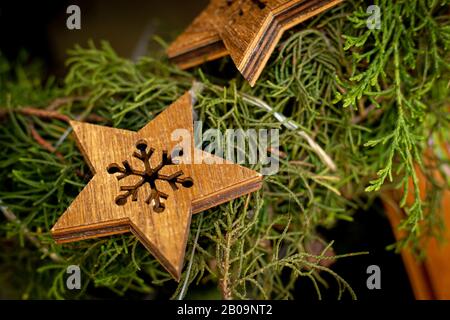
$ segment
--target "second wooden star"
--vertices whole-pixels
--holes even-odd
[[[184,69],[225,56],[229,54],[240,72],[249,82],[253,86],[257,80],[284,31],[342,2],[344,0],[212,0],[208,6],[176,40],[172,43],[167,52],[170,59]]]

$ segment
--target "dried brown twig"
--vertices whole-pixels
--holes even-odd
[[[31,134],[34,140],[41,146],[46,150],[50,152],[55,154],[60,160],[63,160],[63,155],[57,151],[55,147],[41,136],[35,128],[33,124],[30,123],[29,126]]]
[[[70,97],[65,97],[57,98],[51,102],[47,108],[45,109],[50,110],[55,110],[61,106],[67,104],[77,101],[82,101],[86,99],[87,99],[88,96],[68,96]]]
[[[71,119],[70,117],[59,112],[55,110],[63,105],[71,103],[77,101],[81,101],[85,100],[88,96],[74,96],[72,97],[63,97],[57,98],[50,103],[46,108],[39,108],[32,106],[26,106],[19,108],[9,110],[5,108],[0,108],[0,119],[7,117],[9,112],[13,112],[21,114],[30,116],[34,116],[45,119],[54,119],[63,121],[68,123]],[[94,114],[90,114],[84,119],[90,122],[107,122],[107,119],[98,115]]]

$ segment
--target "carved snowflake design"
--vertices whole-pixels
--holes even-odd
[[[116,176],[119,181],[125,178],[132,176],[140,177],[139,181],[133,185],[120,186],[120,190],[125,192],[118,195],[115,200],[117,205],[125,205],[130,197],[132,201],[138,201],[138,190],[147,184],[150,186],[151,192],[145,201],[148,205],[153,204],[153,210],[159,213],[164,211],[165,206],[161,199],[167,200],[169,195],[157,189],[156,180],[166,181],[171,187],[175,191],[179,189],[179,185],[185,188],[189,188],[193,186],[193,180],[189,177],[182,177],[183,173],[181,170],[169,175],[160,174],[160,170],[167,166],[176,164],[166,150],[163,151],[161,161],[156,167],[152,168],[150,162],[151,157],[155,151],[154,147],[147,150],[147,143],[143,140],[139,140],[136,144],[137,151],[133,152],[133,156],[143,162],[144,166],[144,171],[134,169],[126,160],[122,162],[123,167],[116,163],[113,163],[108,166],[107,171],[110,175],[120,173]],[[182,150],[178,150],[178,154],[182,156]]]

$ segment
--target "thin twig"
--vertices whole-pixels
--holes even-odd
[[[198,241],[201,228],[203,220],[203,215],[201,215],[200,218],[199,224],[194,242],[193,247],[191,254],[190,259],[186,273],[185,280],[185,281],[179,295],[178,300],[183,300],[188,285],[194,257],[195,252]]]
[[[108,122],[109,120],[99,115],[95,114],[90,114],[84,119],[88,122]]]
[[[39,118],[50,119],[54,119],[61,120],[68,123],[72,119],[68,116],[52,110],[42,109],[28,106],[30,107],[19,108],[11,111],[13,112],[20,113],[20,114],[39,117]],[[88,114],[84,119],[89,122],[106,122],[109,120],[105,118],[96,114]],[[8,114],[7,110],[0,109],[0,119]]]
[[[61,120],[68,123],[71,119],[68,116],[56,111],[60,106],[71,103],[77,101],[82,101],[86,100],[89,96],[85,95],[83,96],[78,96],[60,97],[55,99],[45,108],[39,108],[32,106],[27,106],[10,110],[6,108],[0,108],[0,119],[7,116],[9,112],[14,112],[26,115],[35,116],[40,118],[49,119],[56,119]],[[84,120],[91,122],[105,122],[109,120],[96,114],[89,114],[84,117]]]
[[[50,143],[41,136],[35,128],[33,124],[30,123],[29,126],[31,133],[32,136],[36,142],[46,150],[50,152],[51,153],[55,153],[56,156],[61,160],[63,160],[63,155],[56,150],[57,149],[50,144],[52,143]]]
[[[49,248],[41,243],[39,239],[32,235],[29,229],[25,226],[22,223],[17,217],[10,209],[5,206],[0,205],[0,209],[7,220],[19,225],[24,234],[27,239],[45,255],[49,255],[50,259],[57,263],[61,263],[65,261],[56,253],[50,252]],[[0,204],[3,202],[0,200]]]
[[[334,162],[331,158],[314,140],[303,130],[299,130],[299,126],[293,121],[286,118],[285,116],[278,112],[274,112],[273,108],[263,101],[262,100],[244,93],[240,93],[245,101],[256,106],[258,106],[267,111],[273,113],[274,117],[279,121],[287,128],[294,131],[299,135],[305,139],[313,150],[330,170],[335,171],[338,169]]]
[[[282,114],[278,112],[274,111],[272,107],[262,100],[242,92],[236,93],[246,102],[254,106],[260,107],[261,109],[265,110],[270,113],[285,127],[296,132],[298,134],[305,139],[313,150],[319,157],[322,161],[330,170],[335,171],[337,170],[337,166],[331,158],[322,148],[319,144],[315,142],[313,138],[308,135],[305,131],[299,129],[299,125],[294,122],[294,121],[287,118]],[[221,87],[214,85],[211,86],[217,89],[223,91]]]
[[[383,111],[382,109],[376,109],[376,105],[373,104],[368,107],[362,110],[362,111],[360,114],[360,115],[353,117],[351,121],[353,125],[354,124],[358,124],[365,120],[371,112],[375,110],[375,115],[374,119],[381,115]]]
[[[229,287],[229,259],[231,243],[231,237],[230,232],[227,232],[226,235],[225,257],[225,259],[222,264],[223,268],[223,277],[219,280],[219,284],[221,289],[222,296],[224,300],[232,300],[232,296],[231,291]]]
[[[15,109],[16,112],[26,115],[36,116],[40,118],[52,119],[56,119],[69,123],[70,119],[67,115],[62,114],[56,111],[50,110],[40,109],[32,107],[25,107],[23,108]]]
[[[87,99],[88,96],[68,96],[70,97],[65,97],[57,98],[50,103],[46,109],[49,110],[55,110],[61,106],[67,104],[77,101],[82,101],[86,99]]]

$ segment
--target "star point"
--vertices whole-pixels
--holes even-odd
[[[167,51],[168,57],[183,70],[230,54],[237,68],[249,83],[254,86],[276,45],[285,31],[318,14],[342,2],[344,0],[211,0],[208,6],[176,40],[170,45]]]
[[[186,93],[140,130],[136,132],[72,121],[71,125],[78,145],[94,175],[66,211],[58,220],[51,231],[56,242],[63,243],[123,233],[131,231],[158,260],[176,280],[180,279],[181,273],[192,214],[200,212],[260,188],[262,183],[262,176],[254,171],[226,161],[221,164],[191,163],[177,162],[171,153],[177,145],[177,141],[173,141],[173,131],[181,129],[190,134],[190,146],[194,152],[191,94]],[[216,157],[195,148],[195,151],[205,157]]]

